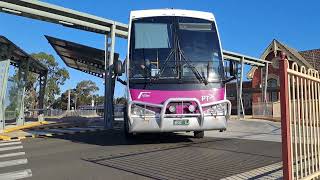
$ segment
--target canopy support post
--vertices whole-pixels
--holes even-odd
[[[265,63],[265,72],[264,81],[263,94],[264,106],[264,110],[263,112],[264,116],[268,114],[266,114],[267,110],[267,89],[268,83],[267,85],[268,81],[267,83],[268,79],[268,63]]]
[[[243,96],[243,78],[244,62],[244,58],[243,56],[239,63],[240,65],[240,72],[237,73],[237,110],[238,120],[239,120],[244,117],[245,113],[244,112],[243,99],[242,94]],[[237,69],[239,70],[238,66],[238,62],[237,65]],[[240,74],[240,78],[239,76]]]
[[[18,106],[18,112],[19,114],[16,120],[17,125],[20,126],[25,124],[24,110],[24,106],[25,88],[27,79],[29,68],[29,60],[28,57],[25,61],[21,61],[20,65],[19,63],[18,80],[18,87],[17,102],[20,102],[17,106]],[[19,100],[20,98],[20,101]]]
[[[48,71],[47,71],[40,73],[39,78],[39,83],[40,87],[39,90],[39,94],[38,99],[39,103],[38,104],[39,112],[38,116],[39,115],[43,114],[44,104],[45,90],[47,82]]]
[[[1,57],[0,58],[0,132],[4,132],[3,131],[5,127],[5,103],[4,103],[6,95],[7,86],[9,70],[10,60],[8,59],[6,60]]]
[[[113,100],[114,92],[113,73],[114,52],[115,50],[115,32],[116,28],[114,23],[111,28],[111,32],[110,33],[106,35],[105,46],[105,93],[104,112],[104,126],[107,130],[112,128],[113,118]],[[109,36],[110,34],[111,42],[110,53],[108,53],[108,48],[109,50],[108,44]]]
[[[104,79],[105,83],[104,85],[105,89],[104,94],[104,128],[107,128],[108,112],[108,95],[109,95],[108,93],[109,81],[108,62],[109,64],[108,48],[109,34],[106,34],[105,37],[105,55],[104,68],[105,72],[104,73]]]

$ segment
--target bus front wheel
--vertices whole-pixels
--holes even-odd
[[[127,110],[127,108],[125,108],[124,113],[124,133],[126,138],[131,138],[133,137],[133,133],[130,133],[129,130],[129,120]]]
[[[204,131],[194,131],[194,137],[197,138],[203,138],[204,136]]]

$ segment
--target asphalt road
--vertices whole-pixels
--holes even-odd
[[[23,146],[23,150],[28,161],[23,168],[32,170],[32,177],[29,179],[45,180],[55,180],[59,179],[68,180],[78,179],[76,180],[135,179],[219,179],[275,163],[281,161],[281,144],[277,142],[230,138],[208,137],[201,139],[195,139],[188,135],[184,134],[151,134],[139,136],[135,139],[129,141],[125,139],[121,130],[114,130],[105,132],[94,132],[90,133],[59,136],[48,138],[27,139],[22,141]]]

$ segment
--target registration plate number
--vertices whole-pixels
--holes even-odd
[[[189,125],[189,120],[173,120],[173,125],[183,125],[181,126]]]

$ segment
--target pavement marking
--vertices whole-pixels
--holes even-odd
[[[227,177],[220,180],[236,180],[255,179],[282,179],[282,162],[278,162],[278,163],[273,164],[263,167],[252,170],[242,173]]]
[[[20,142],[20,140],[19,139],[15,139],[13,140],[1,140],[0,143],[14,142]]]
[[[10,142],[4,143],[0,143],[0,147],[3,146],[7,146],[14,145],[21,144],[21,141],[16,141],[18,142]]]
[[[99,126],[92,126],[84,127],[72,126],[70,127],[58,127],[47,129],[33,129],[27,130],[24,132],[28,134],[21,136],[6,136],[0,137],[1,140],[1,138],[3,139],[2,141],[0,140],[0,147],[6,145],[1,145],[2,142],[17,142],[23,139],[30,138],[46,137],[50,137],[58,135],[62,135],[73,134],[84,133],[100,131],[106,130],[103,127]]]
[[[43,125],[48,124],[48,122],[44,121],[40,121],[42,122],[35,122],[27,124],[21,126],[17,126],[10,128],[4,130],[5,133],[11,132],[19,130],[28,128],[32,128]]]
[[[47,131],[51,133],[56,133],[56,134],[60,133],[67,134],[73,134],[77,132],[78,131],[74,131],[66,129],[51,129]]]
[[[20,139],[24,138],[22,137],[18,137],[14,140],[4,141],[0,141],[0,168],[1,172],[0,176],[0,180],[13,180],[27,178],[32,177],[32,171],[26,167],[21,166],[23,165],[27,165],[29,161],[25,157],[26,153],[18,149],[23,149],[22,143],[21,143]],[[5,151],[12,151],[7,153]],[[3,172],[5,170],[8,172]]]
[[[15,152],[17,153],[12,153],[2,154],[1,153],[0,158],[12,157],[17,156],[25,155],[25,152]]]
[[[12,180],[21,179],[25,178],[32,177],[32,173],[31,169],[28,169],[24,170],[17,171],[6,173],[0,174],[0,180]]]
[[[0,151],[5,151],[18,149],[22,149],[24,147],[22,146],[12,146],[10,147],[6,147],[0,148]]]
[[[0,168],[4,167],[13,166],[25,164],[29,163],[28,162],[28,160],[26,159],[18,159],[14,160],[4,161],[0,162]]]

